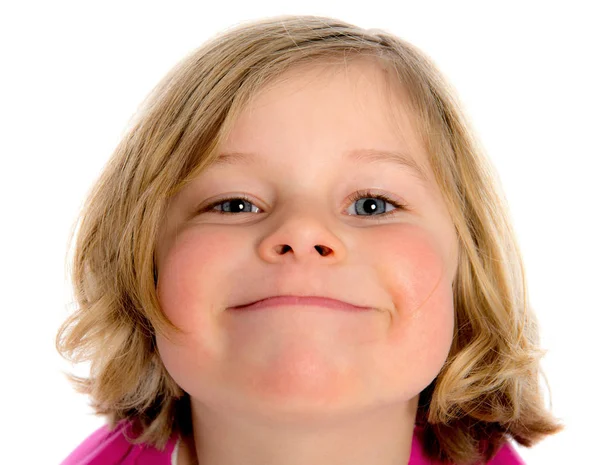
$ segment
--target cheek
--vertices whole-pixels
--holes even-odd
[[[385,287],[384,292],[392,298],[390,309],[391,316],[388,334],[388,344],[381,355],[382,359],[392,360],[395,368],[390,370],[391,376],[405,376],[410,372],[412,379],[413,387],[417,393],[437,376],[447,357],[451,346],[454,328],[454,310],[452,286],[454,267],[445,257],[452,256],[444,251],[440,238],[418,226],[404,224],[380,233],[387,235],[376,240],[377,247],[376,256],[386,259],[375,266],[378,270],[380,283]]]
[[[164,312],[174,324],[190,331],[199,328],[198,323],[214,311],[214,306],[218,304],[219,290],[215,284],[223,285],[219,277],[228,274],[227,269],[236,258],[234,241],[229,241],[227,235],[212,233],[209,228],[203,228],[202,231],[191,229],[180,233],[167,252],[159,268],[157,288],[158,297]]]
[[[440,239],[423,228],[412,225],[403,225],[389,233],[390,237],[377,242],[385,248],[379,251],[380,256],[386,257],[385,261],[386,267],[381,269],[382,281],[386,284],[394,301],[395,308],[404,317],[416,317],[421,310],[434,311],[443,309],[436,307],[432,308],[429,300],[441,297],[438,293],[451,284],[452,268],[445,258],[446,254],[441,244]]]
[[[202,376],[210,376],[214,363],[223,351],[223,339],[220,334],[219,317],[226,305],[229,285],[227,277],[231,275],[239,260],[239,241],[204,227],[201,231],[192,229],[180,232],[164,255],[159,268],[157,288],[158,299],[163,312],[175,326],[182,330],[181,334],[157,335],[157,344],[161,358],[170,374],[183,389],[188,390],[195,377]]]

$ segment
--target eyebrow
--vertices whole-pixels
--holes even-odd
[[[373,164],[384,164],[388,163],[410,169],[417,178],[426,183],[429,181],[425,168],[407,153],[399,151],[387,151],[372,149],[356,149],[344,153],[343,158],[345,161]],[[212,164],[217,165],[249,164],[254,163],[263,164],[263,160],[255,153],[239,152],[221,152]]]

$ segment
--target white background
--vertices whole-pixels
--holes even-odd
[[[212,34],[239,21],[280,14],[314,14],[335,16],[360,26],[384,28],[413,43],[431,56],[456,89],[501,178],[527,266],[531,300],[541,322],[543,345],[548,351],[543,363],[552,390],[553,412],[567,424],[566,430],[530,450],[518,449],[528,464],[600,463],[597,452],[597,388],[600,261],[598,205],[600,201],[599,158],[599,16],[593,2],[462,2],[402,1],[334,2],[306,0],[293,7],[281,1],[246,2],[61,2],[7,2],[0,7],[0,206],[2,210],[0,280],[2,303],[0,332],[2,421],[0,431],[4,463],[56,464],[104,421],[92,415],[85,397],[75,394],[59,370],[70,368],[53,350],[56,330],[71,308],[71,292],[66,271],[66,242],[84,197],[115,147],[140,102],[173,65]]]

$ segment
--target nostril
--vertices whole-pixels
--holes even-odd
[[[329,247],[317,245],[315,247],[319,253],[323,256],[327,256],[327,255],[331,254],[332,250]]]
[[[281,254],[285,253],[289,250],[291,250],[291,247],[288,245],[282,245],[284,246],[279,246],[279,253]]]

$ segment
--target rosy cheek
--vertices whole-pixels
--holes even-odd
[[[382,249],[376,251],[376,256],[385,257],[385,266],[379,266],[379,277],[386,293],[392,298],[391,318],[388,334],[389,345],[386,352],[382,357],[397,361],[396,369],[399,376],[411,372],[415,389],[428,384],[439,372],[448,354],[452,340],[454,325],[454,311],[452,287],[452,270],[446,261],[444,252],[435,236],[421,227],[404,224],[387,230],[390,237],[382,238],[377,242]]]
[[[158,297],[162,310],[172,323],[183,331],[181,335],[157,336],[157,342],[160,354],[167,369],[179,385],[188,390],[193,384],[193,373],[208,373],[214,361],[222,351],[222,339],[219,334],[218,320],[214,315],[219,309],[218,305],[223,301],[222,293],[227,291],[226,284],[215,282],[215,277],[228,275],[220,268],[229,261],[223,251],[235,251],[235,246],[223,235],[215,234],[208,230],[189,229],[179,233],[176,240],[171,244],[160,264],[157,288]]]
[[[169,249],[159,270],[159,274],[157,290],[162,309],[174,324],[193,331],[210,312],[210,305],[218,302],[215,286],[214,277],[221,275],[219,270],[227,255],[223,252],[231,249],[232,245],[228,243],[226,237],[191,229],[180,233]]]
[[[432,308],[428,300],[438,298],[437,294],[444,291],[444,287],[448,286],[451,279],[450,270],[444,258],[444,252],[433,234],[418,226],[404,224],[396,228],[390,228],[386,233],[391,237],[383,238],[377,241],[382,249],[377,251],[377,256],[384,257],[386,266],[380,270],[380,279],[392,297],[395,309],[400,315],[415,317],[418,312],[427,310],[440,311],[445,309],[437,307]]]

